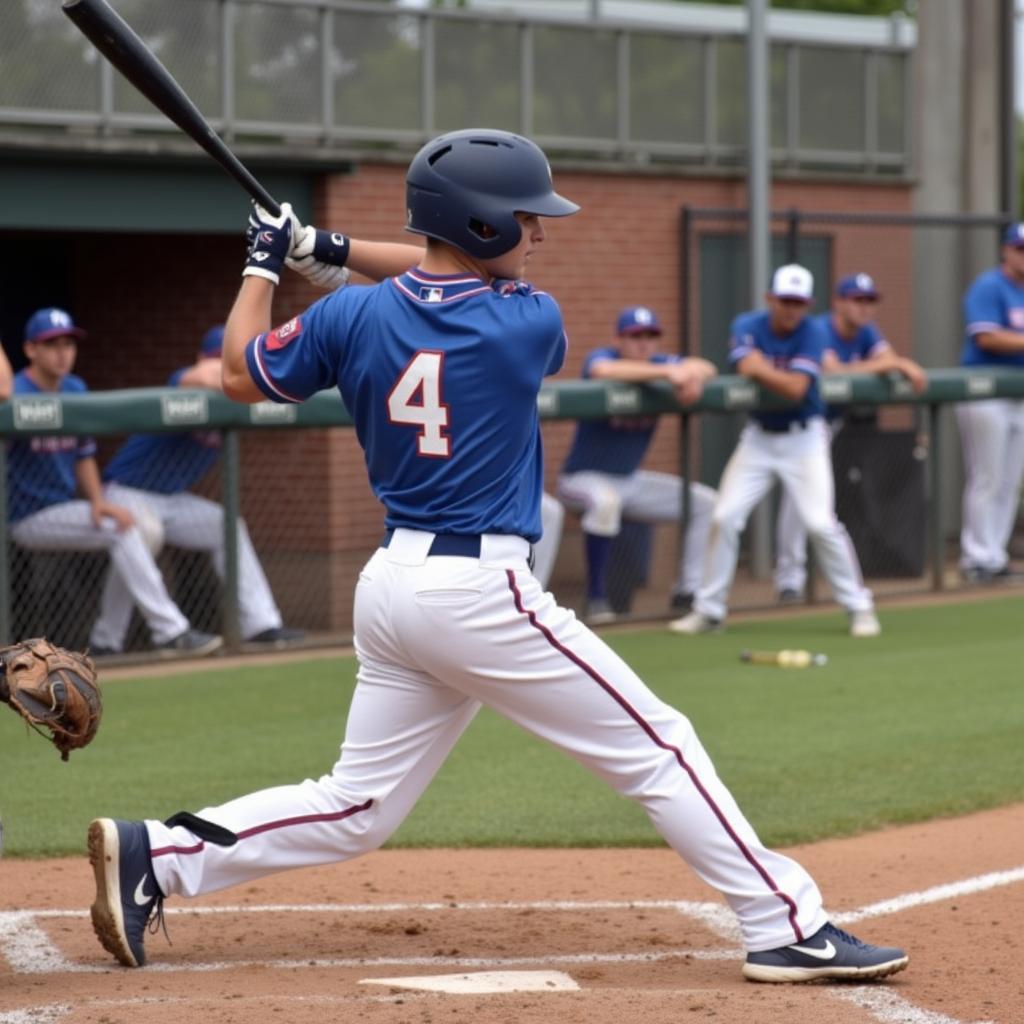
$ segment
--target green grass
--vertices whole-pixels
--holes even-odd
[[[688,638],[652,631],[611,635],[610,642],[662,697],[688,714],[741,806],[767,842],[778,845],[867,830],[884,825],[958,814],[1024,799],[1024,697],[1021,668],[1023,600],[1004,600],[882,611],[884,635],[875,641],[847,638],[841,614],[733,625],[726,635]],[[105,682],[105,717],[94,745],[73,755],[67,764],[9,713],[0,714],[0,801],[8,857],[82,853],[86,825],[93,816],[165,817],[180,809],[199,810],[248,791],[325,774],[336,758],[355,675],[354,659],[324,658],[295,663]],[[404,846],[493,845],[645,845],[661,843],[639,807],[619,797],[565,757],[486,710],[475,721],[392,843]],[[742,665],[737,654],[743,648],[802,647],[830,655],[824,669],[790,670]]]

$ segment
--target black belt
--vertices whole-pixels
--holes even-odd
[[[797,420],[785,425],[768,425],[759,422],[759,426],[764,432],[776,434],[787,433],[791,432],[795,428],[801,430],[807,430],[809,420]]]
[[[479,558],[481,549],[481,537],[476,535],[436,534],[428,552],[428,556],[454,556]],[[385,533],[381,546],[387,548],[390,544],[394,530],[388,529]]]

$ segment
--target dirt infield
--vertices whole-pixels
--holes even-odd
[[[168,903],[171,946],[159,934],[147,937],[151,966],[133,971],[116,966],[94,941],[86,910],[93,892],[86,859],[0,862],[0,1024],[180,1024],[185,1021],[297,1022],[348,1020],[381,1024],[481,1021],[493,1024],[714,1022],[720,1024],[968,1024],[1016,1024],[1024,1019],[1024,944],[1019,925],[1024,916],[1024,804],[991,812],[796,848],[794,853],[816,875],[835,921],[869,940],[902,945],[912,954],[909,969],[888,982],[870,985],[763,986],[742,981],[736,930],[724,905],[667,850],[604,850],[382,851],[351,863],[283,875],[199,900]],[[370,980],[462,975],[474,982],[495,978],[538,982],[542,991],[452,994],[372,984]]]

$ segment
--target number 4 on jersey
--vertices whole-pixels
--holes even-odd
[[[450,439],[444,432],[449,422],[448,406],[441,401],[441,372],[443,365],[443,353],[435,351],[419,351],[404,370],[388,396],[388,408],[390,419],[395,423],[419,426],[418,451],[422,456],[446,458],[450,456]]]

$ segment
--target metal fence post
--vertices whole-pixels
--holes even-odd
[[[932,590],[939,591],[944,590],[945,558],[945,519],[941,500],[943,477],[942,466],[941,419],[942,406],[937,403],[929,403],[928,408],[929,441],[928,452],[929,467],[928,522],[932,583]]]
[[[228,649],[237,651],[241,645],[241,635],[239,618],[239,590],[238,523],[240,512],[240,447],[237,429],[225,429],[222,433],[223,450],[222,463],[222,504],[224,516],[225,571],[223,605],[223,635]]]

